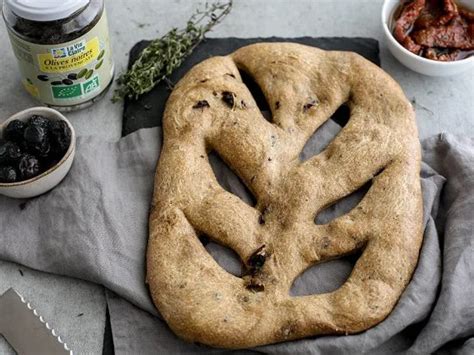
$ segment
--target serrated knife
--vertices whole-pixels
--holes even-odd
[[[0,297],[0,332],[19,355],[47,355],[73,355],[73,353],[63,341],[57,333],[31,305],[21,295],[11,288]]]

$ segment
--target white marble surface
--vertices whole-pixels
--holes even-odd
[[[470,72],[456,77],[446,78],[424,77],[408,70],[398,63],[389,53],[383,41],[380,19],[381,0],[235,0],[232,14],[209,36],[261,37],[274,36],[290,37],[303,36],[363,36],[380,40],[382,67],[398,81],[410,99],[414,100],[421,139],[440,132],[474,135],[474,73]],[[0,261],[0,293],[13,286],[30,298],[57,327],[78,354],[96,354],[101,353],[105,303],[102,288],[85,282],[43,274],[21,266],[25,276],[21,277],[16,264]],[[149,39],[162,35],[174,26],[182,26],[200,1],[194,0],[106,0],[113,50],[118,72],[125,68],[128,58],[127,53],[134,43],[142,39]],[[12,114],[36,104],[19,86],[16,64],[7,37],[5,27],[0,24],[0,43],[3,49],[0,58],[0,122]],[[89,109],[68,114],[79,135],[97,135],[109,140],[119,139],[121,130],[121,105],[110,103],[110,93],[105,99]],[[0,338],[0,354],[12,352]],[[82,312],[85,316],[77,317]]]

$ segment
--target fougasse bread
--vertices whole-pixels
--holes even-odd
[[[354,53],[331,51],[290,43],[262,43],[243,47],[228,56],[210,58],[192,68],[175,87],[167,103],[164,118],[164,142],[156,174],[147,257],[147,280],[154,303],[172,330],[185,340],[225,348],[244,348],[326,334],[349,334],[363,331],[379,323],[390,314],[410,280],[416,266],[422,241],[422,199],[420,183],[420,147],[413,108],[396,82],[381,69]],[[295,279],[310,266],[356,252],[362,252],[350,276],[342,286],[333,292],[306,296],[291,296],[289,292]],[[308,139],[343,103],[350,107],[350,120],[324,151],[305,161],[299,159],[300,152]],[[216,151],[237,174],[256,197],[257,203],[253,208],[219,185],[208,160],[209,151]],[[241,259],[247,270],[242,278],[232,275],[217,264],[198,239],[200,235],[233,249]],[[371,187],[358,205],[349,212],[323,225],[316,225],[315,217],[320,211],[357,190],[371,180]],[[247,86],[243,83],[239,70],[248,73],[261,88],[271,109],[271,121],[264,118]]]

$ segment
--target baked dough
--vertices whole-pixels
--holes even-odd
[[[168,100],[164,116],[164,142],[156,174],[147,257],[147,279],[154,302],[171,329],[182,338],[216,347],[244,348],[323,334],[345,334],[361,332],[377,324],[389,315],[409,281],[417,263],[422,239],[422,202],[420,182],[420,150],[413,108],[396,82],[381,69],[354,53],[322,50],[292,43],[262,43],[243,47],[228,56],[210,58],[192,68],[176,86]],[[356,252],[363,251],[348,280],[335,292],[299,297],[290,296],[289,291],[296,277],[312,265]],[[349,122],[323,152],[302,163],[298,158],[306,140],[345,102],[352,112]],[[253,208],[219,186],[208,159],[209,151],[216,151],[239,176],[256,197],[257,205]],[[234,250],[248,268],[244,277],[238,277],[224,271],[208,253],[198,238],[202,234]],[[316,225],[314,219],[318,212],[355,191],[371,179],[373,184],[356,208],[324,225]],[[251,75],[262,89],[272,113],[271,123],[263,117],[252,95],[242,81],[239,69]]]

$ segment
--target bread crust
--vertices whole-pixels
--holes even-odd
[[[164,118],[164,142],[156,174],[147,255],[147,280],[155,304],[172,330],[187,341],[227,348],[245,348],[324,334],[347,334],[361,332],[379,323],[389,315],[410,280],[417,263],[422,239],[422,199],[419,175],[421,154],[413,108],[396,82],[381,69],[354,53],[329,51],[292,43],[261,43],[243,47],[228,56],[210,58],[192,68],[175,87],[167,103]],[[312,265],[358,251],[362,252],[349,278],[339,289],[329,293],[296,297],[290,296],[289,291],[296,277]],[[352,112],[349,122],[323,152],[303,162],[299,161],[299,155],[308,138],[345,102]],[[207,157],[211,150],[216,151],[239,176],[256,197],[257,205],[253,208],[219,186]],[[247,273],[242,279],[223,270],[208,253],[198,238],[200,234],[233,249],[247,267]],[[324,225],[316,225],[314,219],[318,212],[358,189],[371,179],[373,184],[356,208]],[[250,74],[261,88],[272,111],[272,123],[263,117],[247,87],[243,84],[238,68]]]

